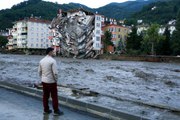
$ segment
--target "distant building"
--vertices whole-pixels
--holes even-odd
[[[33,17],[29,18],[25,18],[25,19],[14,22],[13,28],[9,29],[9,38],[8,36],[9,41],[7,45],[9,49],[18,48],[24,48],[41,49],[45,49],[50,46],[51,46],[51,43],[49,39],[48,40],[49,34],[49,30],[48,26],[50,25],[50,21],[39,19],[41,18],[34,17],[36,18]]]
[[[120,25],[121,24],[124,24],[125,22],[125,20],[119,20]]]
[[[111,40],[116,48],[117,46],[118,48],[119,41],[121,40],[122,41],[124,46],[125,46],[125,43],[127,39],[128,35],[130,31],[131,30],[127,27],[120,26],[115,24],[110,24],[108,25],[107,25],[102,28],[103,30],[103,32],[108,31],[112,33],[112,40]]]
[[[170,34],[174,34],[173,33],[176,29],[175,24],[176,26],[176,20],[172,20],[168,22],[168,27],[170,31]]]
[[[8,35],[8,31],[4,30],[0,30],[0,36],[4,36],[7,37]]]
[[[143,25],[138,25],[137,28],[137,34],[140,35],[143,31],[147,31],[149,29],[149,25],[145,24],[141,24]]]
[[[175,24],[176,24],[176,20],[172,20],[170,21],[169,21],[167,25],[163,26],[161,26],[159,30],[159,34],[163,34],[165,31],[166,27],[168,27],[168,31],[169,29],[171,36],[176,29]]]
[[[155,6],[151,8],[152,11],[156,9],[158,7]]]
[[[143,20],[137,20],[138,25],[139,24],[143,23]]]

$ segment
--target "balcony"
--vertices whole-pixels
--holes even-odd
[[[12,46],[13,44],[13,42],[9,42],[8,41],[7,46]]]
[[[15,25],[12,27],[17,29],[17,25]]]
[[[22,45],[27,45],[27,40],[23,40],[21,41]]]
[[[27,35],[22,35],[17,38],[26,39],[27,39]]]
[[[13,41],[13,45],[17,45],[17,41]]]

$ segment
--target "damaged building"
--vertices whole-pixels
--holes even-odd
[[[56,18],[53,19],[51,23],[50,28],[52,32],[52,36],[50,36],[51,42],[52,40],[53,45],[56,49],[58,51],[64,56],[68,57],[83,58],[93,58],[97,57],[100,53],[102,47],[101,40],[101,35],[102,33],[101,29],[102,21],[103,20],[101,15],[95,14],[87,11],[81,8],[79,9],[71,10],[66,12],[62,12],[62,10],[59,10]]]

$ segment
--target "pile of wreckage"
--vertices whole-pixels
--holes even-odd
[[[50,27],[50,29],[54,31],[53,36],[53,40],[58,41],[60,48],[61,53],[62,55],[67,57],[82,58],[94,58],[98,56],[100,52],[96,50],[93,50],[93,38],[95,26],[95,15],[92,13],[85,11],[82,9],[77,9],[77,10],[66,12],[62,12],[61,9],[58,15],[57,13],[57,17],[52,20]]]

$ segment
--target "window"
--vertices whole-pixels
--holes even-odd
[[[118,35],[118,38],[121,38],[121,35]]]
[[[96,34],[100,34],[100,30],[96,30]]]
[[[100,47],[99,43],[96,43],[96,47],[99,48]]]
[[[120,32],[121,30],[119,27],[118,31]]]
[[[100,37],[97,36],[96,39],[96,41],[100,41]]]
[[[96,23],[96,27],[100,27],[100,23]]]
[[[109,32],[115,32],[115,28],[109,28]]]
[[[116,27],[112,28],[112,32],[116,32],[116,28],[114,28]]]
[[[112,38],[116,38],[116,34],[112,34]]]
[[[127,40],[127,36],[124,36],[124,40]]]
[[[27,35],[27,33],[21,33],[21,35]]]
[[[96,20],[100,20],[100,16],[96,16]]]

